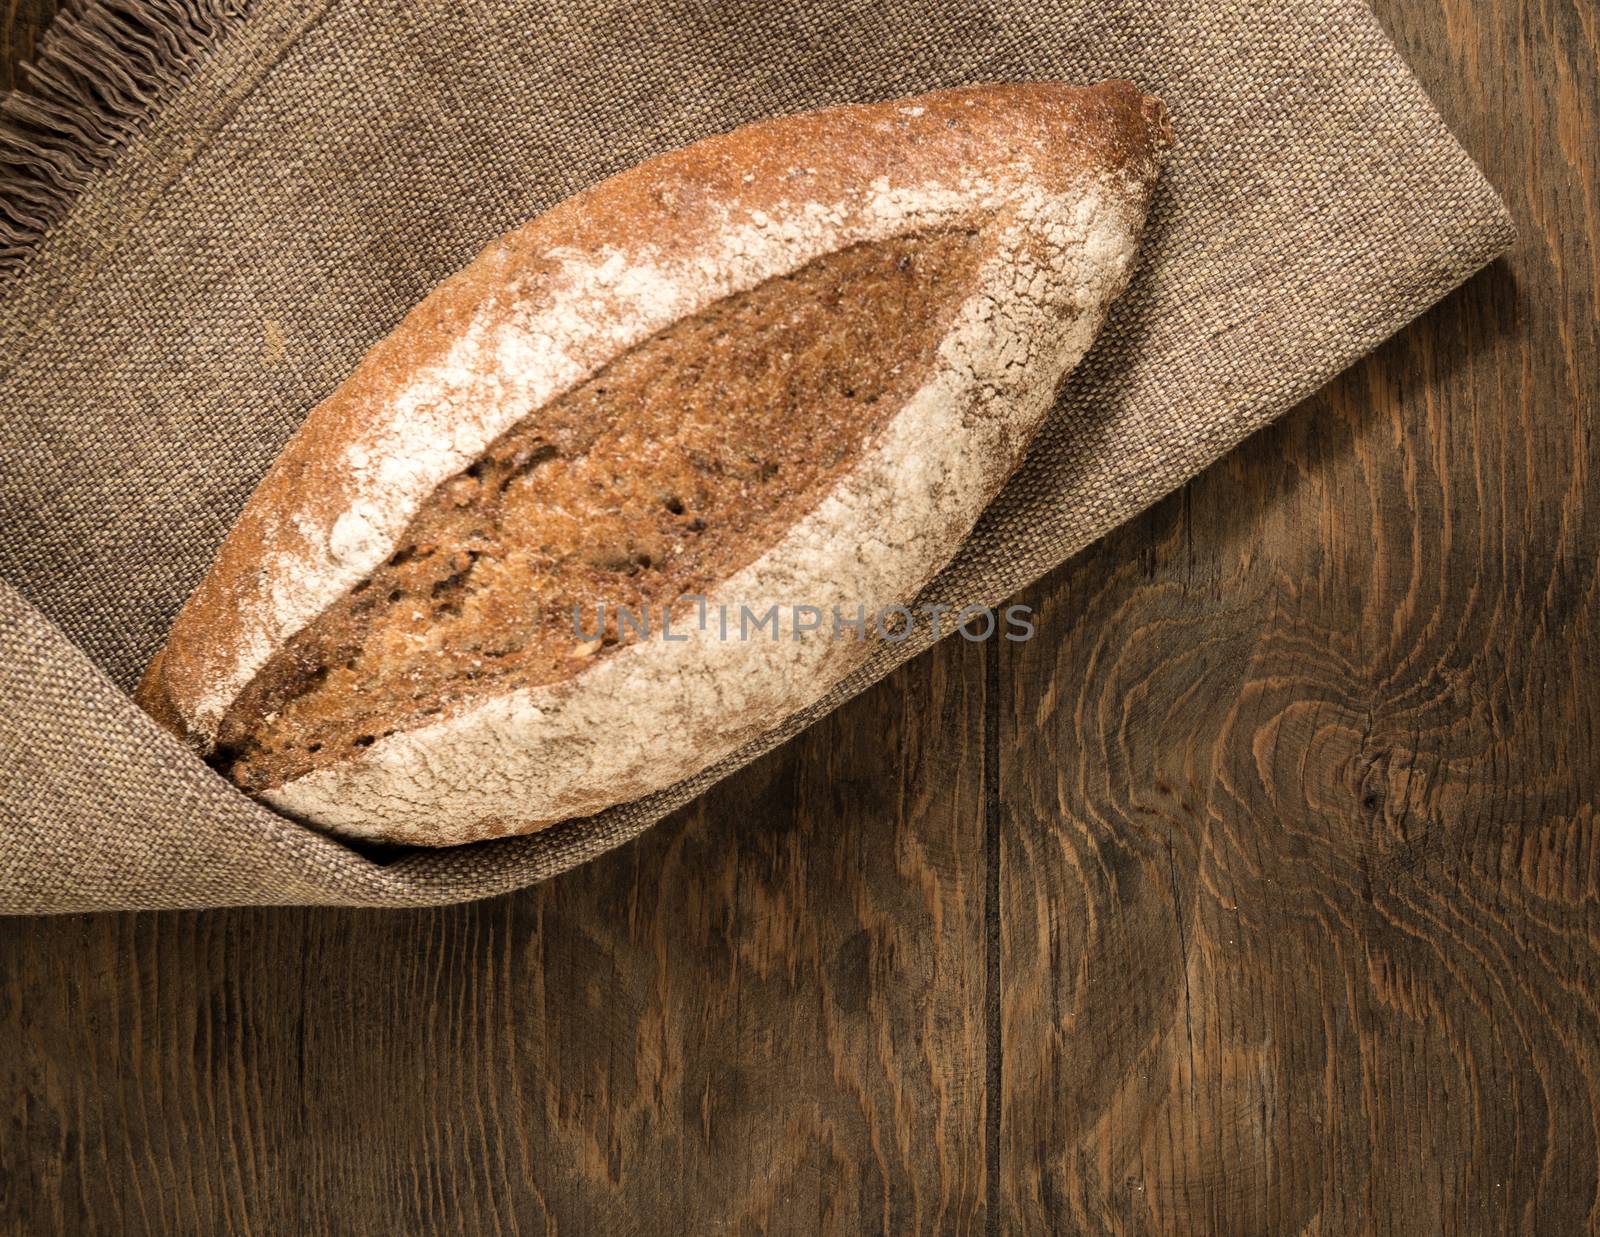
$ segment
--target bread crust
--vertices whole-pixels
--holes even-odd
[[[1054,395],[1127,280],[1150,192],[1171,136],[1162,105],[1123,82],[1088,88],[1035,83],[954,89],[890,103],[838,108],[752,125],[655,158],[577,195],[498,241],[419,304],[310,415],[258,486],[140,687],[140,701],[209,755],[222,716],[276,649],[386,559],[418,506],[509,426],[671,323],[843,247],[976,216],[991,226],[993,251],[979,290],[963,305],[926,382],[816,510],[717,591],[722,602],[876,608],[909,600],[943,565],[1017,463]],[[351,835],[440,845],[523,831],[643,795],[695,772],[822,694],[866,655],[860,640],[726,641],[692,634],[687,643],[646,642],[625,648],[565,682],[465,703],[433,724],[394,734],[336,767],[316,771],[264,794],[279,809]]]

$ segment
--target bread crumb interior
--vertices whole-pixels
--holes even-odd
[[[617,608],[654,615],[684,595],[702,594],[758,557],[815,506],[925,378],[937,345],[975,284],[982,246],[976,226],[924,231],[843,249],[723,301],[650,337],[504,432],[470,467],[443,482],[419,508],[392,557],[279,649],[223,717],[215,760],[241,787],[259,792],[336,762],[396,731],[423,725],[479,695],[571,679],[640,635],[617,624]],[[590,634],[602,601],[608,614],[599,639],[577,639],[573,607]]]

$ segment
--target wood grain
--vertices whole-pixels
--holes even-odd
[[[957,640],[912,665],[628,847],[533,891],[470,906],[425,912],[247,911],[0,922],[0,1131],[0,1233],[741,1233],[982,1232],[985,1202],[985,1030],[982,650]]]
[[[1575,1234],[1600,1232],[1600,567],[1595,429],[1600,376],[1597,22],[1589,0],[1379,0],[1378,12],[1453,127],[1509,199],[1523,232],[1517,252],[1204,477],[1029,592],[1042,629],[1026,646],[948,642],[624,850],[534,891],[429,913],[265,911],[0,921],[0,1233],[570,1233]],[[0,9],[5,84],[55,4],[19,0]]]
[[[61,6],[60,0],[0,0],[0,92],[8,91],[22,83],[22,68],[35,54],[39,38]]]
[[[1600,258],[1595,10],[1581,6],[1386,3],[1378,10],[1456,132],[1507,195],[1522,230],[1516,251],[1267,433],[1029,594],[1044,619],[1038,640],[1008,648],[1001,686],[1003,1008],[1002,1228],[1027,1233],[1582,1233],[1600,1231],[1597,1154],[1600,1125],[1600,596],[1600,499],[1595,488]]]

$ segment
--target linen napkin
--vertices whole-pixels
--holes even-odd
[[[525,0],[80,0],[55,23],[32,84],[0,106],[0,891],[5,913],[290,903],[403,906],[470,900],[541,880],[619,844],[865,687],[930,642],[924,624],[906,642],[881,644],[857,675],[747,748],[669,791],[529,837],[375,858],[255,805],[147,720],[126,695],[252,487],[301,418],[420,297],[497,235],[589,184],[662,150],[771,114],[991,80],[1127,78],[1167,101],[1176,135],[1133,282],[1014,479],[922,602],[994,605],[1172,489],[1363,354],[1504,249],[1512,237],[1504,207],[1444,126],[1366,7],[1355,0],[944,0],[821,0],[789,6],[632,0],[548,5]]]

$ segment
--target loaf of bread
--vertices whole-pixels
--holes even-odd
[[[257,488],[140,684],[140,702],[245,790],[285,813],[348,837],[439,846],[528,831],[654,792],[698,771],[821,696],[866,657],[887,607],[906,604],[944,566],[1009,474],[1129,276],[1153,184],[1171,137],[1162,104],[1122,82],[1088,88],[1042,83],[972,87],[761,122],[652,159],[570,199],[496,242],[417,306],[306,419]]]

